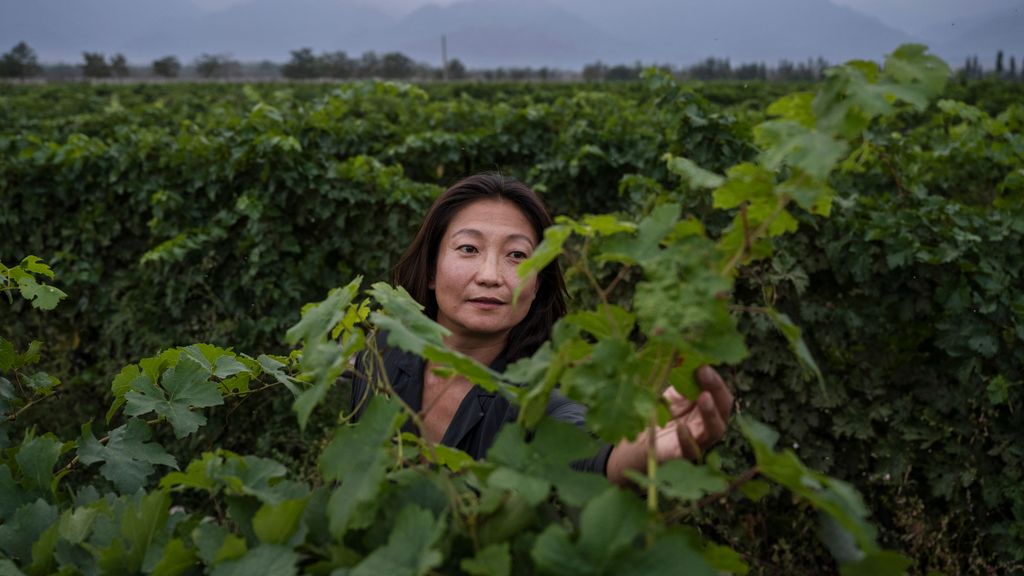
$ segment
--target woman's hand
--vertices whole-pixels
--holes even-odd
[[[710,366],[703,366],[696,371],[696,380],[702,391],[695,402],[688,400],[670,386],[663,395],[669,406],[673,417],[665,425],[656,429],[656,454],[659,462],[683,457],[692,460],[698,460],[703,452],[723,438],[732,410],[733,396],[718,373]],[[648,430],[644,430],[634,441],[622,441],[613,449],[609,457],[606,472],[607,477],[616,484],[625,485],[628,481],[624,474],[629,469],[645,472],[647,464]]]

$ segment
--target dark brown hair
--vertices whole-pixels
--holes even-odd
[[[438,309],[434,291],[428,287],[435,272],[440,243],[451,221],[462,208],[477,200],[494,198],[506,200],[515,204],[531,224],[538,239],[542,239],[544,230],[554,223],[537,193],[522,183],[496,173],[483,173],[468,177],[456,183],[438,197],[429,210],[414,239],[402,256],[393,273],[393,283],[401,286],[418,302],[425,307],[428,316],[436,321]],[[532,354],[550,336],[554,323],[566,313],[566,287],[557,260],[539,272],[537,294],[525,318],[509,332],[505,351],[506,359],[510,362]]]

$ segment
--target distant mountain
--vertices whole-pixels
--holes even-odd
[[[397,49],[419,60],[440,63],[440,41],[442,34],[446,36],[450,55],[472,66],[551,66],[578,67],[601,58],[607,59],[634,48],[634,43],[598,29],[572,13],[546,0],[467,0],[446,6],[428,5],[409,14],[375,43],[379,50]]]
[[[776,63],[782,59],[800,61],[819,56],[833,62],[856,58],[880,58],[900,43],[924,40],[956,66],[970,53],[989,59],[998,48],[1024,58],[1024,3],[1020,0],[975,0],[986,7],[971,18],[959,18],[913,36],[830,0],[465,0],[443,6],[429,5],[400,17],[376,8],[370,0],[247,0],[218,11],[205,11],[184,0],[5,0],[0,3],[0,52],[26,40],[45,61],[81,62],[81,51],[123,52],[130,62],[141,63],[172,53],[186,63],[201,53],[231,53],[236,59],[287,61],[291,51],[307,46],[317,52],[343,50],[355,56],[365,51],[402,51],[415,59],[440,64],[440,36],[447,35],[450,58],[458,58],[470,68],[527,65],[578,69],[588,62],[691,64],[708,57],[728,57],[734,62]],[[934,0],[943,4],[965,0]]]
[[[934,51],[954,66],[961,66],[968,56],[977,55],[986,69],[993,69],[995,54],[1000,50],[1004,51],[1007,61],[1012,54],[1024,65],[1024,3],[1013,7],[972,18],[964,18],[927,29],[921,35]]]
[[[916,2],[904,0],[831,0],[838,4],[848,4],[865,13],[873,15],[885,23],[893,27],[923,38],[930,37],[935,38],[934,33],[938,31],[940,40],[946,38],[949,27],[965,19],[973,19],[1007,11],[1021,5],[1021,0],[930,0]],[[923,9],[921,4],[927,4],[927,8]]]
[[[20,41],[26,41],[44,61],[82,61],[82,51],[114,52],[124,51],[124,41],[131,35],[164,23],[185,21],[201,12],[190,3],[174,2],[163,0],[33,0],[22,2],[5,1],[0,8],[0,50],[5,51]],[[131,61],[132,54],[126,54]]]
[[[638,58],[642,60],[688,63],[711,56],[729,57],[734,61],[757,61],[773,63],[781,59],[798,60],[821,56],[833,62],[854,58],[877,58],[901,43],[911,40],[909,35],[882,24],[879,20],[825,0],[774,0],[770,2],[745,0],[633,0],[596,8],[591,0],[564,0],[564,5],[598,27],[626,37],[643,40],[646,51],[622,59]]]

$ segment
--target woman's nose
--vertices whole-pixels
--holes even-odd
[[[493,255],[488,255],[482,259],[480,267],[477,271],[476,280],[479,284],[486,285],[496,285],[500,284],[502,279],[499,268],[500,263],[498,257]]]

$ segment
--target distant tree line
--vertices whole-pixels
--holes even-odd
[[[283,64],[271,62],[243,63],[226,54],[202,54],[186,66],[173,54],[153,60],[149,66],[129,65],[123,53],[108,57],[98,52],[83,52],[81,64],[41,65],[34,50],[24,42],[20,42],[0,57],[0,78],[23,79],[42,77],[47,79],[174,78],[228,79],[233,78],[284,78],[294,80],[375,78],[410,80],[545,81],[582,79],[586,81],[636,81],[645,67],[642,63],[609,65],[599,61],[585,66],[580,73],[545,67],[503,67],[470,70],[458,58],[448,61],[447,70],[416,61],[401,52],[376,53],[371,51],[354,58],[342,51],[315,53],[310,47],[291,51],[289,60]],[[712,80],[819,81],[830,63],[820,58],[797,62],[782,60],[772,67],[760,61],[735,65],[728,59],[710,57],[687,67],[660,66],[682,79]],[[991,69],[983,66],[977,56],[969,57],[956,74],[964,81],[986,78],[1000,78],[1013,81],[1024,81],[1024,57],[1019,61],[1012,54],[1008,57],[1000,50]]]

